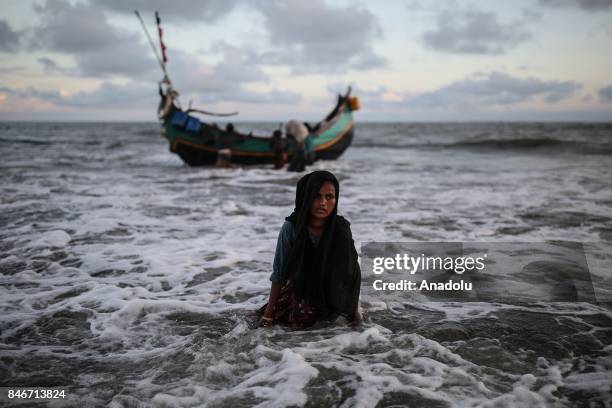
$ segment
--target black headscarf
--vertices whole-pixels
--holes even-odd
[[[327,171],[316,171],[302,177],[297,184],[295,206],[293,213],[285,219],[293,224],[296,232],[296,238],[291,248],[288,261],[289,275],[296,295],[318,309],[323,318],[334,314],[342,314],[353,320],[360,294],[361,274],[349,222],[343,217],[336,214],[339,198],[339,183],[335,176]],[[311,245],[308,228],[311,205],[325,182],[330,182],[334,185],[336,193],[336,203],[326,222],[324,232],[316,249]]]

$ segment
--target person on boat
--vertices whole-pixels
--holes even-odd
[[[343,314],[352,324],[361,323],[361,314],[359,310],[359,299],[361,279],[361,272],[349,222],[337,213],[339,193],[339,183],[335,176],[327,171],[316,171],[302,177],[297,184],[295,203],[295,209],[285,220],[278,237],[273,266],[273,272],[270,278],[272,282],[268,302],[258,310],[259,326],[267,326],[277,323],[286,324],[296,328],[303,328],[311,326],[319,320],[331,320]]]
[[[303,172],[306,165],[306,157],[305,142],[308,135],[308,130],[303,124],[295,120],[290,120],[285,127],[285,132],[289,140],[293,142],[292,150],[293,152],[292,158],[287,171]]]
[[[287,154],[285,150],[285,144],[282,137],[282,132],[279,130],[274,130],[270,144],[274,157],[274,169],[278,169],[282,168],[287,161]]]

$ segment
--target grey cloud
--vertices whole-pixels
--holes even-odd
[[[194,54],[178,50],[170,50],[168,68],[170,77],[177,80],[175,86],[186,91],[212,93],[230,92],[241,88],[243,83],[254,82],[266,82],[270,79],[259,67],[246,63],[248,56],[241,53],[239,49],[228,46],[222,51],[222,60],[214,65],[205,64],[199,57]]]
[[[49,102],[59,106],[78,108],[101,108],[132,107],[138,104],[145,104],[149,103],[157,97],[157,89],[147,84],[137,84],[131,83],[124,85],[119,85],[108,82],[103,82],[97,89],[90,91],[83,91],[68,95],[62,95],[58,90],[40,90],[32,87],[22,90],[4,87],[0,88],[0,92],[7,94],[12,98],[35,98]]]
[[[543,98],[545,102],[552,104],[568,98],[577,92],[582,86],[572,81],[543,80],[534,78],[517,78],[507,74],[498,72],[492,72],[488,74],[474,75],[463,80],[452,83],[432,92],[427,92],[405,100],[406,104],[417,107],[434,108],[454,108],[496,106],[506,106],[531,100],[537,97]]]
[[[546,6],[557,7],[570,7],[579,8],[591,12],[595,12],[603,10],[612,8],[612,0],[539,0],[539,3]]]
[[[262,13],[265,19],[269,33],[269,41],[276,49],[263,57],[268,64],[286,64],[292,66],[298,72],[317,70],[322,71],[354,69],[367,69],[383,66],[386,61],[372,50],[372,42],[381,32],[374,15],[367,10],[357,6],[343,7],[327,5],[321,0],[312,1],[308,3],[296,0],[287,2],[266,2],[258,3],[256,9]]]
[[[349,60],[350,62],[350,67],[357,70],[365,70],[377,68],[382,67],[386,65],[386,59],[383,57],[373,52],[373,51],[369,49],[362,52]]]
[[[226,44],[221,50],[223,58],[219,63],[214,66],[214,70],[217,75],[222,76],[227,82],[268,82],[269,78],[259,67],[251,63],[254,57],[248,50],[244,50]]]
[[[56,61],[50,58],[46,57],[41,57],[36,60],[43,66],[44,73],[51,75],[55,74],[68,75],[78,75],[78,73],[73,69],[68,68],[60,66]]]
[[[0,67],[0,73],[6,74],[18,72],[23,71],[27,70],[26,69],[24,66],[9,66],[7,67]]]
[[[108,10],[128,14],[133,14],[134,10],[139,10],[146,22],[148,16],[153,16],[154,11],[159,11],[162,22],[180,22],[184,21],[205,22],[212,22],[232,11],[236,5],[241,1],[237,0],[183,0],[179,2],[171,2],[164,0],[108,0],[103,2],[99,2],[97,6]]]
[[[108,82],[103,82],[98,88],[92,91],[82,91],[66,97],[62,97],[58,104],[66,106],[76,107],[95,108],[130,107],[136,104],[144,104],[155,98],[157,94],[157,89],[147,84],[137,84],[131,83],[124,85],[119,85]]]
[[[48,0],[41,5],[35,5],[34,9],[40,17],[40,25],[32,31],[32,48],[36,50],[47,50],[72,55],[77,69],[72,70],[73,74],[102,78],[119,74],[131,78],[157,78],[159,72],[150,49],[143,35],[138,31],[128,31],[110,24],[107,18],[107,12],[131,13],[134,8],[140,8],[144,15],[147,9],[158,8],[162,13],[162,18],[171,17],[174,21],[201,18],[215,19],[227,13],[240,4],[262,14],[266,23],[272,48],[264,52],[257,52],[246,49],[237,50],[245,56],[237,63],[233,62],[216,68],[225,71],[222,77],[232,77],[235,81],[248,82],[254,77],[266,81],[267,77],[261,72],[260,65],[289,65],[293,72],[344,72],[348,69],[365,70],[385,65],[385,60],[372,50],[372,41],[379,33],[379,28],[373,15],[365,9],[328,6],[320,0],[308,5],[303,2],[246,2],[242,0],[211,2],[204,5],[195,1],[177,4],[158,1],[150,2],[136,0],[126,3],[118,1],[89,3],[71,3],[66,0]],[[61,73],[61,68],[41,61],[48,73]],[[220,86],[217,82],[206,86]],[[238,63],[249,67],[237,67]]]
[[[296,103],[302,100],[302,96],[298,93],[290,91],[284,91],[275,89],[268,92],[257,92],[241,89],[236,91],[224,92],[218,96],[225,101],[241,102],[250,103],[255,103],[259,104],[264,103],[268,104],[277,103],[288,103],[286,104]]]
[[[140,78],[147,77],[152,79],[162,76],[161,70],[158,68],[158,64],[151,56],[151,51],[147,50],[140,42],[134,41],[128,41],[117,44],[115,47],[106,47],[96,52],[81,54],[75,57],[83,75],[98,77],[104,77],[112,75],[123,75],[132,78]]]
[[[294,71],[299,73],[316,71],[323,72],[347,70],[347,67],[359,70],[365,70],[386,65],[385,59],[374,52],[372,48],[372,40],[381,32],[372,13],[364,9],[353,6],[344,8],[327,5],[323,0],[314,0],[309,3],[297,0],[282,2],[278,1],[250,2],[242,0],[218,1],[210,0],[205,2],[194,0],[184,1],[178,4],[157,0],[134,0],[126,1],[113,0],[108,2],[97,3],[97,7],[101,7],[105,10],[132,14],[134,9],[139,9],[144,15],[159,9],[162,21],[214,21],[224,16],[239,6],[249,7],[251,11],[261,13],[265,19],[270,41],[275,50],[258,55],[254,63],[274,65],[291,65]]]
[[[19,47],[19,43],[21,34],[17,31],[13,30],[6,20],[0,20],[0,52],[13,52],[17,51]]]
[[[60,69],[57,63],[53,60],[49,58],[45,57],[42,57],[37,59],[37,60],[43,67],[46,73],[52,73],[56,72]]]
[[[0,93],[7,95],[11,98],[36,98],[52,102],[56,102],[61,99],[60,91],[55,91],[39,90],[31,87],[24,89],[15,89],[7,87],[0,87]]]
[[[438,16],[437,27],[433,30],[424,33],[422,39],[427,46],[435,50],[460,54],[487,54],[492,55],[504,53],[532,37],[522,26],[528,20],[537,18],[537,14],[524,12],[524,20],[505,23],[501,23],[495,14],[487,12],[472,11],[463,13],[455,13],[445,12]]]
[[[114,75],[136,76],[140,78],[156,69],[150,50],[139,34],[119,29],[109,24],[105,14],[94,6],[78,3],[73,5],[64,0],[48,0],[45,4],[33,6],[41,19],[41,25],[33,31],[35,40],[31,47],[35,49],[44,49],[63,53],[74,56],[77,67],[76,73],[84,76],[103,77]],[[57,70],[58,66],[53,66],[48,58],[41,62],[46,69]]]
[[[180,91],[205,103],[228,102],[271,103],[295,103],[302,99],[301,95],[294,92],[275,89],[268,92],[257,92],[246,89],[244,85],[250,83],[256,83],[269,82],[269,77],[257,66],[249,62],[256,56],[226,44],[215,44],[214,51],[222,54],[222,60],[214,65],[207,65],[197,56],[191,53],[175,50],[170,51],[168,68],[170,76],[176,79],[175,85]]]
[[[612,102],[612,84],[608,86],[600,89],[598,92],[599,97],[601,101],[607,103]]]
[[[127,39],[128,35],[121,33],[108,23],[103,13],[90,5],[79,3],[72,5],[64,0],[49,0],[42,5],[35,5],[34,10],[41,18],[41,25],[34,30],[35,41],[33,45],[56,51],[70,53],[85,53],[111,46]]]
[[[49,102],[59,107],[66,107],[80,109],[95,109],[132,108],[136,106],[151,106],[151,112],[154,112],[154,104],[158,97],[157,88],[148,84],[137,83],[119,84],[104,81],[99,87],[91,91],[83,91],[68,95],[62,95],[58,90],[41,90],[34,88],[29,88],[21,90],[4,87],[0,87],[0,93],[7,95],[12,99],[22,99],[35,98]],[[221,102],[272,103],[296,103],[303,99],[301,95],[294,92],[275,90],[267,92],[256,92],[239,89],[234,89],[228,91],[199,94],[189,94],[204,102],[212,103]]]
[[[337,82],[335,83],[329,84],[326,88],[328,92],[335,96],[339,94],[345,94],[349,86],[351,87],[351,94],[365,100],[369,99],[376,100],[380,100],[383,96],[388,90],[386,86],[380,86],[374,89],[365,88],[358,85],[345,83],[346,82]]]

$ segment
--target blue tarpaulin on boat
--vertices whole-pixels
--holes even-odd
[[[188,114],[182,111],[176,111],[173,116],[172,119],[172,125],[182,128],[184,127],[188,119]]]
[[[194,117],[188,117],[186,126],[185,128],[187,132],[194,133],[199,133],[201,128],[201,123],[199,119]]]

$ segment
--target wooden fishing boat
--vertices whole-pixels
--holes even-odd
[[[162,135],[169,141],[170,151],[179,155],[184,162],[193,166],[216,164],[221,149],[232,163],[243,164],[274,164],[274,154],[272,150],[272,135],[254,135],[219,127],[214,124],[204,122],[192,115],[195,110],[182,110],[176,104],[173,96],[175,92],[170,88],[163,92],[160,87],[161,98],[159,113],[162,129]],[[312,127],[311,135],[314,147],[314,160],[333,160],[339,157],[351,144],[354,132],[353,111],[358,109],[358,98],[350,96],[350,87],[345,95],[338,95],[336,106],[324,119]],[[290,161],[294,151],[289,147],[288,154]]]
[[[230,128],[221,129],[213,123],[207,123],[194,116],[195,113],[216,116],[232,116],[238,113],[219,114],[190,108],[183,110],[178,99],[178,93],[173,88],[166,69],[166,47],[163,41],[161,23],[159,12],[155,14],[160,47],[158,51],[139,12],[135,11],[162,71],[164,75],[163,79],[159,84],[160,102],[158,113],[162,128],[162,135],[169,141],[170,151],[179,155],[183,161],[192,166],[219,164],[221,159],[225,162],[244,164],[266,164],[275,162],[275,156],[273,152],[273,135],[255,135],[251,132],[245,134]],[[339,95],[335,108],[309,131],[300,126],[299,138],[305,138],[309,132],[312,149],[308,161],[337,159],[348,147],[352,141],[354,126],[352,112],[359,109],[359,98],[350,96],[351,90],[350,86],[345,95]],[[290,161],[298,148],[298,143],[291,143],[285,151]]]

